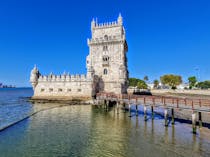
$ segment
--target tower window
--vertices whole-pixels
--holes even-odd
[[[102,65],[105,66],[109,66],[109,60],[110,60],[109,56],[105,55],[104,55],[102,59]]]
[[[104,37],[105,40],[108,40],[108,36],[106,34]]]
[[[108,62],[109,60],[109,56],[103,56],[103,60],[104,62]]]
[[[108,46],[106,45],[103,46],[103,51],[107,51],[108,50]]]
[[[104,69],[104,75],[107,75],[108,72],[107,69]]]

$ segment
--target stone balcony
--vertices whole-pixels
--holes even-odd
[[[125,41],[125,35],[121,36],[110,36],[107,38],[102,38],[104,37],[98,38],[87,39],[87,41],[88,45],[100,43],[105,43],[120,42]]]

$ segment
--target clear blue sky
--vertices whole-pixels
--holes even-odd
[[[120,0],[65,0],[7,0],[0,2],[0,82],[7,84],[13,84],[19,86],[30,86],[29,81],[30,71],[36,63],[42,74],[47,74],[53,72],[56,74],[60,74],[66,71],[74,74],[79,73],[86,73],[85,64],[85,60],[88,53],[88,48],[86,39],[90,37],[90,23],[93,17],[97,17],[99,22],[106,22],[116,20],[119,12],[123,15],[129,49],[128,54],[128,64],[130,77],[135,77],[142,78],[147,74],[150,80],[159,79],[159,75],[170,73],[182,75],[185,81],[190,75],[200,75],[200,80],[210,80],[210,0],[204,0]]]

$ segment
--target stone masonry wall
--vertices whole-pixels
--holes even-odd
[[[88,79],[85,75],[80,76],[80,75],[75,76],[75,75],[70,76],[70,75],[64,76],[66,75],[61,75],[63,76],[40,76],[38,82],[38,83],[34,91],[34,97],[70,97],[68,98],[75,97],[92,97],[94,93],[93,86],[93,81],[92,79]]]

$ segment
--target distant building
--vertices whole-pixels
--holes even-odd
[[[127,93],[128,84],[128,80],[127,59],[126,54],[128,50],[127,42],[126,41],[125,30],[123,26],[123,19],[120,14],[117,21],[106,23],[99,23],[93,19],[91,25],[92,38],[88,39],[89,53],[86,60],[87,74],[85,75],[70,75],[65,73],[62,75],[56,75],[50,74],[46,76],[41,74],[36,66],[34,68],[31,72],[30,81],[33,87],[34,91],[34,98],[39,97],[45,98],[46,97],[75,97],[90,98],[95,96],[99,92],[112,92],[116,94]]]
[[[181,85],[177,86],[177,89],[184,90],[185,89],[189,89],[189,84],[187,83],[182,83],[184,84],[179,84]]]
[[[148,89],[153,89],[154,87],[154,83],[147,83]]]

